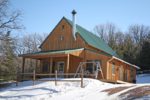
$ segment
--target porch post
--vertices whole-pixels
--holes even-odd
[[[52,73],[52,69],[53,65],[52,67],[53,63],[53,59],[54,58],[50,57],[50,73]]]
[[[40,71],[41,74],[42,71],[42,66],[43,68],[42,63],[42,59],[40,59],[40,69],[39,67]]]
[[[36,65],[34,71],[35,69],[35,74],[37,72],[38,60],[36,58]]]
[[[25,62],[25,58],[23,56],[22,61],[22,73],[24,73],[24,68]]]
[[[70,54],[68,54],[67,57],[67,69],[66,71],[68,74],[69,70],[70,58]]]

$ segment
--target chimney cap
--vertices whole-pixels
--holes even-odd
[[[77,13],[74,9],[72,12],[73,16],[74,15]]]

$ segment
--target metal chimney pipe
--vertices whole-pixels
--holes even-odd
[[[76,40],[76,35],[75,37],[76,29],[76,23],[75,14],[77,13],[74,9],[72,12],[72,20],[73,24],[72,29],[73,27],[72,32],[72,34],[75,40]]]

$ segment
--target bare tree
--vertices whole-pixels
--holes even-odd
[[[19,39],[17,43],[17,46],[16,53],[19,54],[31,53],[36,52],[40,50],[39,47],[44,40],[46,36],[47,35],[43,33],[43,34],[34,33],[32,34],[26,35]]]
[[[107,41],[107,35],[106,28],[104,24],[99,25],[95,26],[94,30],[100,37],[102,39],[105,41]]]
[[[21,54],[32,53],[40,51],[39,47],[44,40],[47,35],[43,33],[44,34],[33,33],[31,34],[29,34],[24,36],[17,41],[17,45],[16,52],[17,54]],[[36,63],[35,60],[31,59],[26,59],[26,66],[25,71],[29,72],[34,70],[32,69],[34,68],[36,64],[34,63]]]
[[[21,14],[21,12],[19,11],[13,11],[9,9],[10,4],[9,6],[9,0],[0,0],[0,35],[3,34],[7,33],[7,31],[10,31],[23,28],[23,25],[20,24],[21,18],[20,20]]]
[[[135,43],[139,44],[140,47],[142,45],[142,41],[146,39],[147,33],[148,35],[150,31],[150,27],[148,26],[140,25],[137,24],[129,26],[129,32],[128,33],[132,35]]]
[[[97,25],[94,29],[94,30],[100,37],[102,39],[107,43],[108,43],[108,45],[112,47],[113,49],[117,48],[115,46],[118,39],[118,34],[116,34],[120,32],[118,28],[117,28],[115,24],[111,23],[106,23],[108,24],[103,24]]]

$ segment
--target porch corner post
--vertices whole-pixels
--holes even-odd
[[[67,68],[66,72],[68,73],[69,72],[70,60],[70,54],[68,54],[67,57]]]
[[[107,71],[106,77],[108,81],[109,77],[109,62],[107,60],[106,66],[107,70],[106,73]]]

